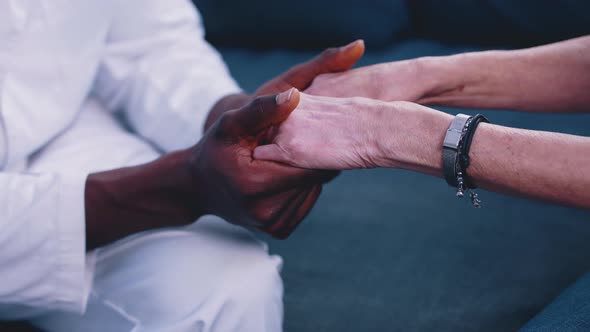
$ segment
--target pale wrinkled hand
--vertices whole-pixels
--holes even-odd
[[[319,96],[342,97],[362,97],[386,101],[404,101],[419,102],[429,94],[432,79],[422,72],[419,60],[407,60],[380,64],[353,69],[345,72],[323,74],[316,77],[310,87],[303,92],[307,94]]]
[[[299,104],[286,120],[271,133],[270,144],[257,147],[254,152],[254,159],[271,160],[303,168],[338,170],[378,167],[377,162],[374,158],[376,148],[377,132],[381,126],[381,119],[384,111],[384,102],[362,98],[336,98],[306,95],[302,93]]]

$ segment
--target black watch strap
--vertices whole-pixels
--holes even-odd
[[[449,185],[456,188],[458,184],[456,175],[458,170],[457,169],[458,165],[457,160],[457,151],[450,148],[445,147],[443,150],[443,171],[444,177],[446,181]]]
[[[457,178],[459,163],[459,149],[462,138],[464,134],[463,131],[467,122],[468,122],[471,116],[463,114],[457,114],[451,123],[446,133],[443,144],[443,172],[445,179],[449,185],[455,187],[458,185]]]

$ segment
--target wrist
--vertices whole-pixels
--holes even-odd
[[[507,96],[501,92],[503,86],[510,83],[503,67],[499,68],[496,64],[501,63],[506,64],[511,55],[506,51],[484,51],[458,54],[449,56],[433,57],[426,57],[418,59],[421,69],[429,78],[429,91],[417,102],[423,104],[462,107],[487,107],[501,99]]]
[[[439,104],[447,95],[452,94],[461,93],[467,84],[467,80],[464,76],[464,71],[460,68],[462,60],[463,54],[457,55],[419,58],[415,60],[420,71],[424,77],[429,77],[423,80],[427,86],[422,97],[416,102],[422,104]]]
[[[374,65],[366,68],[370,68],[369,77],[370,87],[368,95],[373,99],[393,102],[401,100],[413,102],[417,102],[426,96],[437,90],[446,83],[443,75],[434,76],[434,69],[439,70],[438,62],[440,57],[422,57],[409,60],[397,61]],[[404,86],[399,86],[400,77],[406,78],[403,82]]]
[[[375,148],[373,153],[377,155],[375,159],[378,167],[401,168],[442,177],[442,147],[445,134],[452,119],[451,115],[413,103],[405,102],[389,103],[380,120],[374,143]]]
[[[184,225],[194,221],[202,214],[197,202],[193,198],[194,189],[190,185],[190,177],[187,167],[188,151],[180,151],[164,156],[157,160],[143,165],[90,174],[87,179],[85,194],[87,239],[88,247],[93,248],[113,241],[131,234],[150,229]]]

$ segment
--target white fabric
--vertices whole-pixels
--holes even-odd
[[[69,160],[60,160],[59,168],[37,169],[29,163],[36,153],[45,153],[49,142],[68,128],[79,115],[82,103],[92,94],[112,111],[120,111],[128,118],[131,128],[164,151],[189,146],[198,140],[207,112],[220,97],[240,91],[219,56],[204,40],[199,18],[188,0],[0,0],[0,277],[0,317],[13,317],[18,306],[39,310],[56,309],[80,313],[84,312],[92,281],[93,258],[85,255],[84,186],[87,170],[66,166]],[[85,157],[96,161],[97,151],[86,151]],[[96,129],[93,134],[105,141],[111,139]],[[126,149],[122,145],[113,149]]]
[[[96,259],[94,282],[84,315],[59,310],[31,313],[33,324],[47,331],[81,332],[104,331],[220,332],[243,331],[261,332],[282,330],[282,284],[279,274],[281,259],[277,256],[268,256],[266,245],[254,238],[248,231],[212,216],[205,216],[191,226],[144,232],[131,236],[92,252]],[[31,170],[38,172],[54,172],[61,169],[77,169],[87,173],[148,162],[158,157],[158,153],[149,144],[123,130],[119,124],[95,102],[89,101],[72,127],[59,136],[31,160]]]
[[[278,270],[281,264],[280,258],[268,255],[265,246],[253,238],[247,231],[213,216],[205,216],[188,228],[143,233],[123,240],[98,251],[94,286],[89,298],[87,309],[84,315],[62,312],[49,312],[32,319],[32,323],[44,331],[55,332],[117,332],[121,331],[146,332],[282,332],[283,308],[282,304],[283,286]]]

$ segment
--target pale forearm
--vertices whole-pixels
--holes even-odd
[[[478,187],[497,192],[545,200],[590,209],[590,138],[564,134],[518,129],[486,124],[481,124],[476,131],[469,154],[471,162],[467,174]],[[442,177],[442,141],[452,117],[443,113],[419,105],[408,103],[393,103],[394,106],[389,114],[390,120],[382,122],[390,125],[389,129],[379,128],[381,149],[387,154],[380,155],[380,167],[398,167]]]
[[[430,82],[434,82],[427,93],[417,101],[426,104],[476,108],[510,109],[539,112],[590,112],[590,106],[590,55],[590,36],[588,36],[549,45],[527,49],[511,51],[494,51],[467,53],[444,57],[437,57],[417,59],[422,73],[431,77]]]
[[[384,105],[375,123],[375,128],[366,132],[374,132],[368,146],[367,154],[371,156],[369,159],[373,161],[371,167],[400,168],[441,177],[443,168],[442,157],[442,146],[446,131],[453,118],[451,115],[410,102],[392,102]],[[374,145],[377,148],[369,148]]]
[[[590,208],[590,153],[590,138],[565,134],[518,129],[486,124],[481,124],[476,132],[470,154],[472,162],[467,173],[474,179],[475,183],[483,188],[503,193],[519,195],[585,208]]]
[[[443,142],[453,116],[415,103],[405,102],[384,102],[363,98],[338,98],[311,96],[303,94],[298,107],[280,127],[271,144],[257,147],[254,152],[255,159],[276,161],[303,168],[340,170],[378,167],[391,168],[402,168],[443,178]],[[484,189],[556,202],[590,209],[590,138],[554,133],[509,128],[483,123],[476,129],[469,154],[471,161],[466,174],[475,184]]]

